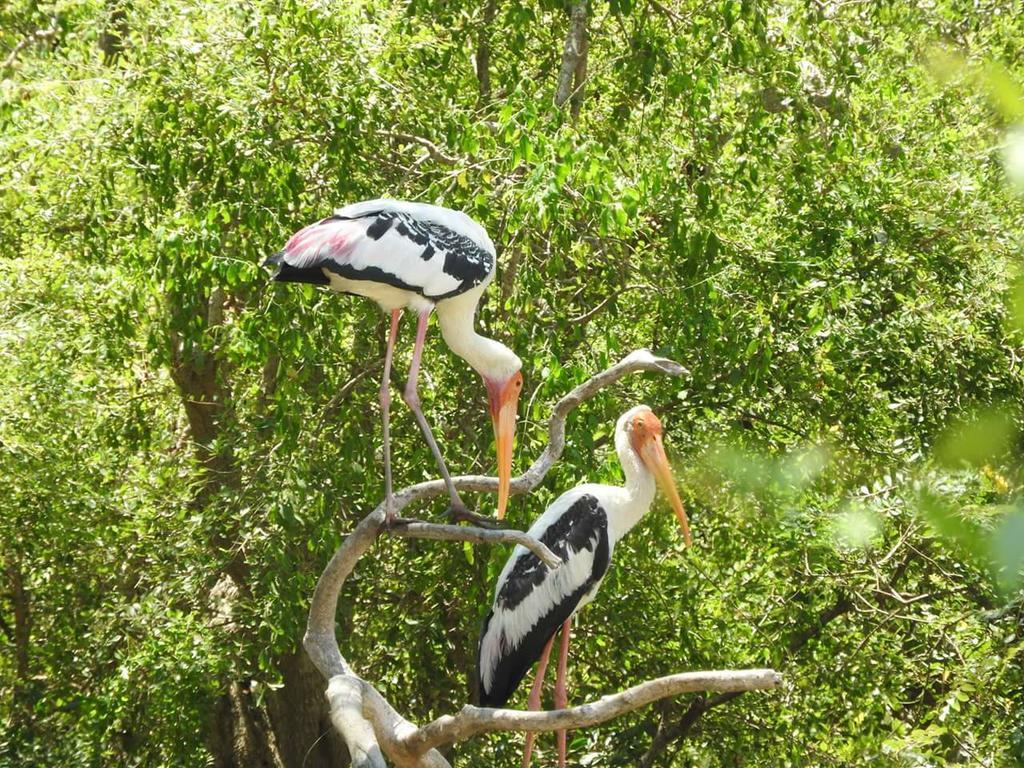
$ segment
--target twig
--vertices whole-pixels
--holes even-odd
[[[433,142],[423,137],[400,132],[386,131],[382,131],[381,134],[405,143],[413,143],[418,144],[426,149],[430,157],[437,162],[446,165],[456,165],[459,160],[443,151]]]
[[[652,286],[644,284],[624,286],[615,293],[608,296],[593,308],[582,314],[569,319],[569,322],[575,324],[583,324],[589,321],[595,315],[599,312],[613,299],[629,291],[644,289],[658,291]]]
[[[371,362],[359,370],[347,381],[343,384],[327,404],[321,409],[321,417],[313,434],[314,440],[318,439],[333,412],[344,398],[348,396],[357,384],[368,375],[383,365],[384,357]]]
[[[51,19],[51,23],[48,29],[35,31],[17,43],[2,64],[0,64],[0,73],[4,73],[13,68],[19,54],[27,47],[33,43],[37,42],[41,42],[52,39],[57,35],[59,28],[58,18],[55,14]]]
[[[506,529],[490,529],[473,526],[467,526],[436,524],[421,521],[400,519],[386,532],[390,535],[401,538],[411,538],[450,541],[463,541],[473,543],[509,543],[523,546],[534,554],[550,568],[556,568],[563,562],[544,543],[521,531]]]
[[[675,31],[677,25],[682,21],[677,13],[656,0],[649,0],[650,6],[667,19],[673,31]]]
[[[744,410],[737,411],[737,415],[741,420],[756,421],[783,429],[803,439],[810,440],[808,433],[804,431],[785,423]]]

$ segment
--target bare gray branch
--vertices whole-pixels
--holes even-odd
[[[384,506],[383,501],[356,526],[331,558],[319,580],[311,603],[304,645],[312,661],[327,679],[332,723],[345,740],[356,768],[385,768],[385,756],[401,768],[444,768],[450,765],[434,747],[494,730],[554,730],[598,723],[661,698],[695,690],[733,691],[775,687],[779,677],[773,670],[689,673],[654,680],[580,707],[552,712],[523,712],[465,707],[458,715],[444,717],[420,729],[400,715],[372,685],[358,676],[341,654],[335,632],[335,617],[340,590],[362,556],[384,530]],[[535,489],[561,455],[565,444],[565,420],[576,406],[631,372],[651,371],[678,376],[687,372],[679,363],[639,350],[581,384],[557,402],[549,422],[547,446],[526,472],[512,480],[511,492],[518,495]],[[415,521],[390,529],[391,536],[468,541],[476,543],[506,542],[526,546],[552,567],[559,561],[543,544],[521,532],[433,524]],[[442,495],[446,489],[440,479],[406,487],[394,495],[396,513],[411,504]],[[452,479],[459,490],[496,491],[498,478],[485,476],[462,476]]]
[[[422,521],[401,519],[386,532],[394,537],[452,541],[463,541],[473,543],[505,543],[518,544],[529,550],[550,568],[557,568],[563,562],[542,542],[521,531],[505,529],[489,529],[478,527],[427,523]]]
[[[773,689],[781,683],[781,675],[772,669],[736,670],[681,673],[644,682],[628,689],[583,705],[555,711],[528,711],[480,708],[467,705],[455,716],[444,716],[421,728],[404,741],[412,751],[426,750],[454,742],[466,740],[477,734],[498,731],[551,731],[576,729],[596,725],[661,699],[685,693],[701,691],[734,692]]]

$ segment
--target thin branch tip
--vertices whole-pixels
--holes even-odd
[[[631,353],[624,358],[621,364],[641,366],[675,376],[690,375],[690,371],[679,363],[671,359],[655,355],[648,348],[641,348]]]

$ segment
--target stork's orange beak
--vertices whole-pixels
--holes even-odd
[[[486,381],[490,402],[490,410],[495,436],[499,485],[498,493],[497,519],[504,519],[509,499],[512,460],[517,414],[518,399],[522,388],[523,382],[521,373],[517,372],[504,382],[496,382]]]
[[[683,533],[684,540],[687,547],[692,543],[688,520],[672,474],[669,462],[662,443],[660,422],[654,414],[648,411],[639,417],[644,423],[642,429],[637,429],[634,445],[643,462],[653,474],[658,484],[666,496],[675,513]]]

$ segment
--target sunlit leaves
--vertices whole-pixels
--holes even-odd
[[[552,76],[564,41],[564,2],[498,3],[489,33],[491,93],[483,99],[474,76],[486,2],[127,5],[130,45],[115,67],[101,67],[95,46],[110,6],[63,6],[60,45],[27,47],[0,89],[0,251],[15,260],[2,293],[5,411],[0,430],[9,493],[0,494],[0,558],[16,552],[32,569],[39,650],[32,669],[44,686],[35,750],[79,747],[75,762],[193,764],[202,740],[166,736],[202,718],[205,692],[230,678],[280,683],[280,658],[296,646],[315,577],[342,535],[381,491],[376,395],[385,322],[372,304],[296,286],[268,286],[260,262],[295,229],[346,201],[388,194],[460,207],[482,220],[499,248],[499,271],[477,314],[482,329],[518,350],[526,376],[517,467],[537,455],[551,404],[582,379],[636,346],[651,346],[691,368],[685,383],[637,376],[589,403],[570,419],[564,459],[535,496],[513,502],[512,522],[525,526],[560,492],[583,481],[620,482],[610,440],[615,417],[639,401],[660,411],[697,543],[684,551],[662,502],[620,545],[600,599],[581,615],[572,665],[577,701],[677,669],[780,664],[788,687],[765,697],[742,697],[704,716],[677,749],[676,763],[858,764],[868,760],[1004,763],[1012,734],[1007,708],[1021,682],[1012,612],[990,625],[978,617],[1020,585],[1019,434],[1001,404],[1022,401],[1019,342],[1001,304],[1024,294],[1009,278],[1020,251],[1021,204],[1004,183],[1017,178],[1017,20],[994,4],[750,2],[592,3],[591,68],[578,122],[551,107]],[[476,630],[508,550],[383,541],[348,584],[338,617],[348,653],[419,723],[464,704]],[[491,438],[480,384],[431,332],[420,393],[454,471],[489,471]],[[171,370],[182,354],[221,365],[229,412],[213,445],[237,461],[239,482],[196,504],[203,480]],[[671,707],[576,735],[569,761],[636,766],[660,724],[682,715]],[[206,626],[211,588],[234,555],[245,560],[249,591],[229,635]],[[1010,60],[1005,78],[971,62],[938,87],[917,55],[936,39],[969,39],[971,61]],[[393,407],[396,479],[403,483],[431,477],[433,464],[406,409]],[[513,765],[519,737],[496,736],[463,746],[460,763]],[[47,23],[46,10],[19,4],[0,12],[4,45]],[[160,735],[125,748],[124,729]],[[0,654],[0,687],[11,678],[9,654]],[[822,625],[845,595],[853,608]]]

